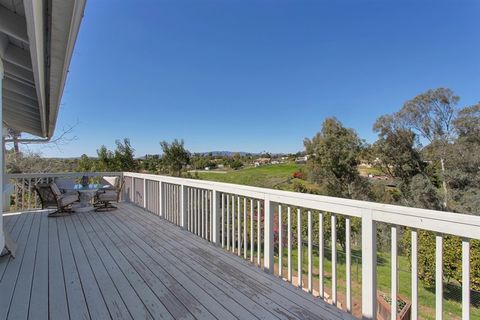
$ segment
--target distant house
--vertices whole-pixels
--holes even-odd
[[[306,164],[309,157],[310,156],[306,155],[304,156],[298,157],[295,159],[295,163],[298,164]]]
[[[254,166],[256,167],[267,164],[271,163],[271,158],[259,158],[254,161]]]

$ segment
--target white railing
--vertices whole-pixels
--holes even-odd
[[[351,260],[352,256],[352,219],[361,220],[361,311],[363,319],[375,319],[377,311],[377,285],[376,281],[377,253],[377,223],[388,224],[391,229],[391,297],[398,296],[398,268],[397,249],[399,245],[399,228],[404,227],[411,228],[411,319],[418,319],[419,310],[418,291],[418,232],[422,230],[436,233],[435,264],[436,281],[435,286],[436,301],[435,310],[435,319],[443,319],[443,236],[448,235],[462,237],[462,319],[470,319],[470,239],[480,240],[480,217],[453,213],[396,206],[360,201],[207,181],[146,174],[124,172],[125,185],[122,199],[133,203],[261,267],[267,272],[275,272],[287,281],[312,293],[314,285],[313,264],[313,246],[318,247],[318,296],[338,306],[337,238],[339,234],[337,229],[338,221],[344,221],[346,265],[345,276],[345,304],[342,309],[352,312],[352,297],[353,293]],[[331,292],[327,300],[325,269],[326,241],[330,243],[331,260]],[[303,281],[303,256],[302,251],[304,241],[307,245],[306,260],[307,267],[306,281]],[[397,318],[397,299],[391,299],[392,320]],[[294,226],[301,226],[305,218],[307,227],[306,233],[297,227],[297,236],[293,234]],[[313,221],[317,222],[319,239],[313,239]],[[323,221],[330,218],[330,238],[326,239],[327,230]],[[295,238],[297,249],[296,267],[292,255]],[[274,241],[275,224],[278,226],[278,241]],[[8,175],[10,179],[24,179],[22,175]],[[287,263],[284,268],[285,250]],[[278,261],[274,260],[278,252]]]

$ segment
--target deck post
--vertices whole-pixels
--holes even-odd
[[[143,206],[146,210],[147,206],[147,185],[145,177],[143,180]]]
[[[362,215],[362,295],[362,319],[367,320],[371,320],[376,319],[376,314],[377,310],[376,305],[376,300],[377,296],[376,289],[376,264],[377,260],[376,251],[376,222],[373,218],[373,214],[372,210],[363,210]]]
[[[159,213],[160,217],[163,217],[163,182],[161,181],[157,182],[159,183]]]
[[[213,237],[212,242],[217,246],[221,246],[220,235],[220,228],[221,224],[220,220],[221,214],[221,210],[222,210],[220,206],[221,202],[221,198],[220,200],[221,193],[214,189],[213,192],[213,213],[212,211],[213,217],[212,233]]]
[[[137,205],[136,200],[136,196],[135,183],[135,179],[136,179],[133,175],[131,178],[132,182],[131,195],[132,193],[131,202],[133,202],[133,204]]]
[[[273,239],[274,241],[273,232],[273,228],[274,218],[273,209],[274,207],[267,196],[264,201],[264,211],[265,209],[264,216],[264,270],[269,273],[273,273],[274,269],[274,246]]]
[[[187,204],[187,196],[186,194],[187,190],[186,186],[182,184],[181,186],[180,199],[180,205],[181,213],[180,211],[181,216],[180,227],[181,225],[182,229],[187,229],[187,223],[186,225],[187,219],[187,211],[188,213]]]

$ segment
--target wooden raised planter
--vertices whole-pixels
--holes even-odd
[[[377,293],[377,320],[391,320],[391,304],[385,300],[385,297],[391,298],[385,294],[381,293]],[[397,314],[396,320],[410,320],[411,316],[411,303],[405,297],[398,295],[397,298],[398,301],[397,304],[400,304],[400,302],[405,303],[403,307]]]

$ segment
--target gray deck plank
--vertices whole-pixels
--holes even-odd
[[[167,235],[178,244],[191,249],[187,255],[200,258],[210,265],[210,267],[219,272],[223,270],[229,270],[234,271],[227,274],[229,280],[240,286],[244,285],[247,291],[253,289],[257,292],[265,292],[274,300],[281,303],[281,305],[285,307],[289,306],[290,311],[296,314],[302,318],[320,318],[329,319],[333,318],[346,319],[352,319],[352,316],[345,313],[333,306],[326,303],[272,275],[267,274],[257,267],[253,267],[249,262],[214,246],[210,243],[187,232],[178,227],[158,218],[142,209],[138,213],[138,208],[127,206],[124,208],[130,213],[124,218],[132,218],[133,214],[137,213],[138,224],[145,228],[152,230],[156,228],[162,228],[166,237]],[[148,215],[141,214],[142,211]],[[165,227],[166,223],[170,227]],[[146,217],[148,221],[144,220]]]
[[[271,311],[277,319],[285,317],[289,318],[306,319],[318,319],[321,317],[304,310],[300,315],[296,308],[297,306],[278,295],[270,288],[263,288],[259,286],[256,279],[248,279],[247,283],[245,277],[238,279],[234,276],[241,274],[243,272],[234,268],[234,266],[229,265],[222,268],[215,263],[210,261],[212,258],[209,254],[208,257],[202,257],[204,250],[203,248],[198,248],[194,250],[182,252],[184,259],[191,258],[193,264],[206,270],[210,270],[215,273],[218,278],[223,278],[224,282],[230,283],[238,289],[235,299],[238,300],[238,294],[242,292],[246,295],[251,297],[257,301],[259,301]],[[176,226],[170,225],[165,232],[160,242],[153,241],[150,245],[155,248],[159,248],[159,243],[164,247],[166,242],[172,241],[176,246],[176,251],[178,255],[185,249],[182,245],[182,239],[179,239],[176,231],[184,233],[190,243],[196,242],[196,238],[192,239],[190,234],[183,231]],[[154,224],[158,221],[153,220],[145,223],[138,223],[140,228],[149,228],[148,224]],[[142,215],[134,218],[141,221],[145,217]],[[123,220],[134,219],[130,216],[125,216]],[[212,246],[202,239],[201,243]],[[262,273],[261,277],[270,276]],[[143,232],[141,230],[137,230],[138,234]],[[289,312],[288,307],[292,308]],[[144,237],[148,235],[144,234]]]
[[[16,258],[6,257],[7,262],[3,277],[0,283],[0,319],[6,319],[10,308],[10,304],[12,299],[19,272],[25,255],[26,247],[33,219],[33,215],[28,215],[25,219],[24,225],[18,236]]]
[[[119,293],[108,273],[95,250],[86,236],[84,230],[78,228],[73,222],[76,218],[74,215],[64,220],[70,233],[76,232],[76,234],[85,253],[86,259],[82,262],[89,264],[95,278],[111,317],[115,319],[133,319],[119,294]]]
[[[115,254],[117,261],[121,263],[127,270],[132,280],[146,299],[144,300],[152,311],[155,318],[164,318],[171,319],[173,318],[171,314],[188,319],[193,318],[186,308],[182,305],[162,282],[158,278],[130,248],[122,243],[122,240],[107,227],[103,225],[104,221],[97,219],[93,215],[88,218],[93,224],[91,225],[96,227],[99,237],[106,243],[108,243],[108,248],[111,253]],[[166,283],[172,288],[173,284],[169,282]],[[159,273],[160,277],[164,279],[163,273]]]
[[[31,288],[33,277],[33,273],[35,264],[36,252],[36,244],[38,240],[40,225],[41,215],[36,214],[32,214],[33,216],[32,223],[28,239],[25,246],[24,256],[20,268],[17,281],[15,285],[15,289],[10,306],[10,311],[8,315],[8,319],[24,319],[28,317],[28,308],[25,308],[25,304],[29,305]]]
[[[74,258],[69,239],[65,222],[65,219],[70,219],[70,217],[56,218],[59,237],[60,250],[62,259],[64,275],[66,286],[66,292],[70,317],[72,319],[89,319],[89,313],[80,279],[77,268],[77,264]]]
[[[33,281],[30,295],[29,314],[29,319],[42,320],[46,320],[49,318],[48,303],[48,273],[49,275],[48,266],[48,224],[49,220],[47,216],[48,212],[39,213],[41,218],[40,221],[39,234],[36,246],[36,257],[33,275]]]
[[[111,317],[105,302],[87,258],[74,227],[71,222],[71,220],[65,219],[68,234],[72,250],[77,266],[80,279],[89,311],[90,317],[93,319],[108,319]]]
[[[58,319],[60,320],[69,318],[68,306],[65,288],[65,283],[58,235],[57,219],[53,218],[49,218],[48,228],[49,264],[49,273],[48,277],[49,291],[48,293],[49,297],[49,319]]]
[[[108,226],[114,230],[137,254],[142,254],[143,258],[143,261],[149,261],[149,265],[153,268],[157,268],[158,272],[166,272],[172,277],[173,281],[177,282],[193,295],[197,301],[201,303],[210,312],[218,319],[235,319],[235,316],[225,307],[231,299],[222,295],[216,298],[225,300],[225,304],[222,304],[212,297],[212,295],[218,295],[218,292],[214,292],[206,291],[204,287],[194,282],[186,275],[177,269],[177,266],[172,265],[163,257],[154,250],[139,237],[123,226],[117,226],[115,219],[108,215],[99,216],[104,219],[108,219],[112,218],[112,223],[108,223]],[[233,300],[231,306],[235,307],[236,305]],[[208,285],[207,283],[203,283],[203,285]]]
[[[137,294],[140,298],[144,306],[147,308],[154,319],[159,319],[164,318],[170,314],[164,306],[162,302],[147,284],[147,283],[123,255],[122,253],[109,238],[106,233],[92,217],[88,218],[83,214],[80,219],[84,225],[89,224],[97,234],[99,247],[104,247],[104,249],[100,249],[106,256],[107,252],[112,258],[124,274]]]
[[[16,223],[18,219],[23,215],[20,214],[11,214],[4,216],[4,228],[9,234]]]
[[[90,225],[84,225],[80,220],[78,215],[73,217],[73,221],[76,226],[77,231],[84,232],[89,239],[91,246],[95,249],[105,268],[113,282],[127,308],[133,319],[153,319],[144,305],[142,301],[135,292],[127,279],[115,262],[110,256],[108,252],[104,247],[102,243],[98,240],[97,236]]]
[[[163,256],[167,257],[172,264],[178,266],[182,265],[189,266],[195,266],[195,268],[188,270],[191,275],[195,273],[209,281],[214,287],[210,289],[219,291],[229,296],[235,301],[246,309],[254,316],[261,319],[269,319],[273,318],[284,319],[290,319],[297,317],[290,313],[279,305],[262,295],[258,295],[253,289],[248,292],[238,290],[240,284],[226,281],[220,277],[218,271],[211,268],[211,266],[204,266],[195,261],[193,254],[185,254],[182,247],[172,243],[172,239],[167,236],[163,236],[164,232],[156,233],[146,231],[140,224],[134,222],[134,216],[130,215],[124,215],[119,221],[124,223],[138,234]]]
[[[208,319],[214,316],[206,310],[204,306],[198,303],[195,303],[196,301],[195,297],[194,297],[189,294],[187,295],[183,294],[180,296],[181,300],[185,302],[189,310],[194,313],[196,318]],[[154,269],[157,264],[155,261],[155,257],[150,257],[147,255],[143,256],[148,258],[143,259],[149,266],[153,266]],[[195,271],[191,269],[186,271],[181,269],[181,265],[177,264],[171,264],[174,265],[187,275]],[[243,308],[244,313],[244,317],[246,317],[250,314]],[[178,284],[175,286],[169,286],[169,288],[181,288]],[[171,278],[170,282],[175,283],[175,279]],[[208,287],[201,286],[204,290],[208,290]],[[162,260],[168,259],[166,256],[162,256]],[[178,290],[176,290],[174,294],[179,294]],[[159,274],[165,274],[163,272]],[[182,291],[186,291],[183,288]],[[118,218],[115,219],[118,220]]]
[[[16,222],[12,227],[10,234],[11,238],[18,244],[20,234],[27,218],[27,215],[22,214],[21,217],[18,218]],[[0,281],[4,280],[3,279],[4,273],[9,263],[12,259],[11,256],[6,256],[1,258],[0,261]]]

